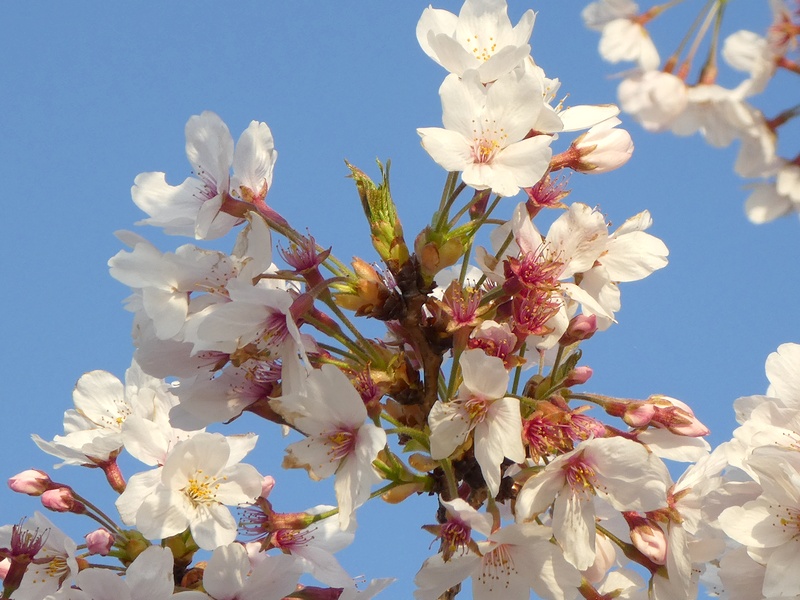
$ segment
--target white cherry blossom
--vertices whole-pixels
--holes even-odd
[[[227,507],[251,502],[260,495],[262,478],[253,466],[238,463],[255,443],[255,436],[250,436],[245,452],[240,451],[246,447],[232,444],[224,435],[201,432],[186,440],[177,443],[166,458],[163,466],[131,477],[125,490],[116,503],[124,522],[129,525],[133,525],[147,537],[153,539],[166,537],[180,533],[188,528],[200,548],[209,549],[232,542],[237,533],[237,524]]]
[[[306,469],[311,477],[318,480],[335,475],[335,489],[341,526],[344,530],[349,526],[355,510],[367,500],[371,486],[382,479],[371,464],[386,444],[386,432],[372,423],[366,423],[367,413],[363,400],[345,375],[333,365],[326,364],[310,373],[301,391],[282,396],[273,401],[273,407],[305,435],[307,439],[288,445],[283,467]]]
[[[432,408],[428,420],[431,430],[431,455],[435,460],[449,457],[456,448],[465,441],[470,432],[474,431],[475,456],[491,495],[496,495],[499,490],[501,475],[500,465],[506,456],[515,462],[523,462],[525,455],[521,440],[522,426],[518,399],[506,396],[510,377],[501,359],[486,355],[481,349],[465,350],[459,359],[463,380],[457,396],[447,402],[437,401]]]
[[[167,234],[187,235],[201,239],[217,238],[225,234],[235,225],[242,222],[242,218],[221,211],[224,204],[231,202],[262,204],[272,182],[272,173],[277,154],[270,129],[266,124],[252,121],[240,138],[235,150],[233,140],[227,127],[215,113],[206,111],[190,118],[186,125],[186,152],[196,176],[188,178],[176,187],[168,184],[164,173],[158,172],[143,173],[138,176],[131,191],[133,200],[149,217],[139,223],[163,227]],[[231,166],[235,170],[231,177]]]
[[[418,128],[422,145],[435,161],[447,171],[461,171],[463,182],[477,189],[489,189],[502,196],[516,196],[520,188],[534,185],[544,174],[549,164],[552,153],[550,147],[551,137],[547,135],[528,136],[542,111],[544,104],[540,80],[521,72],[504,75],[487,88],[480,82],[477,71],[470,70],[460,79],[454,75],[448,76],[440,88],[443,110],[443,128]]]
[[[482,83],[492,82],[514,69],[530,52],[529,40],[534,24],[535,16],[533,10],[527,10],[517,25],[513,27],[507,15],[507,6],[505,0],[466,0],[458,16],[444,10],[429,7],[424,10],[416,29],[418,42],[427,55],[450,72],[460,77],[470,69],[476,69]]]

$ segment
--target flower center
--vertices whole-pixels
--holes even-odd
[[[592,467],[583,457],[583,452],[580,452],[570,460],[563,468],[565,472],[566,482],[575,494],[591,495],[595,495],[595,485],[596,473]]]
[[[509,587],[511,577],[518,575],[518,571],[515,566],[513,558],[506,544],[500,544],[482,557],[482,571],[477,579],[481,583],[487,586],[489,592],[501,592]]]
[[[477,59],[484,62],[493,56],[497,49],[497,44],[493,36],[488,37],[487,41],[482,41],[482,40],[477,33],[471,36],[466,38],[465,42],[467,47]]]
[[[327,436],[329,446],[328,455],[334,460],[340,460],[347,456],[355,450],[356,439],[355,432],[348,430],[338,430],[331,433]]]
[[[188,480],[188,485],[182,491],[190,500],[194,506],[203,505],[208,505],[216,502],[216,492],[220,486],[216,478],[206,475],[199,469],[195,476]]]
[[[488,413],[491,401],[478,397],[473,396],[464,403],[464,408],[469,418],[471,424],[479,423],[484,421]]]

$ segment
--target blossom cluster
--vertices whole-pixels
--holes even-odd
[[[583,10],[585,26],[600,32],[599,53],[610,63],[631,62],[636,66],[626,73],[618,88],[620,106],[648,131],[668,131],[684,137],[699,132],[708,144],[721,149],[739,141],[739,149],[733,170],[743,178],[754,179],[745,206],[746,215],[753,223],[763,223],[800,210],[800,155],[792,144],[793,133],[785,127],[800,115],[795,99],[782,95],[779,100],[785,107],[773,115],[766,115],[752,101],[780,76],[795,77],[800,74],[797,51],[800,32],[800,8],[794,0],[768,0],[772,23],[763,34],[747,30],[734,31],[720,43],[721,26],[728,4],[726,0],[715,0],[704,4],[694,26],[687,32],[685,41],[692,37],[692,44],[685,53],[683,44],[663,62],[646,26],[680,3],[668,2],[643,11],[631,0],[595,0]],[[746,75],[735,87],[725,87],[718,82],[720,56],[729,67]],[[707,56],[703,61],[695,82],[691,82],[701,42],[707,34],[711,37]],[[779,147],[782,140],[788,148]]]
[[[634,148],[613,104],[563,106],[559,79],[549,78],[529,54],[534,12],[512,25],[504,0],[467,0],[458,15],[429,6],[418,21],[417,38],[424,52],[448,71],[440,88],[443,127],[419,127],[422,147],[447,173],[441,199],[428,225],[408,242],[390,191],[389,166],[379,163],[380,181],[347,164],[369,226],[377,263],[356,257],[349,264],[284,219],[268,198],[278,155],[269,126],[254,120],[235,143],[226,124],[212,111],[191,117],[186,126],[186,153],[195,175],[175,187],[163,173],[142,173],[134,180],[132,199],[148,216],[141,223],[202,242],[237,231],[230,254],[188,243],[166,253],[133,231],[117,233],[126,247],[108,261],[111,276],[132,290],[125,307],[133,314],[134,357],[123,381],[100,369],[81,376],[64,417],[64,434],[35,444],[67,465],[99,469],[116,495],[114,518],[71,486],[34,469],[9,479],[12,490],[40,498],[46,510],[84,515],[98,525],[79,546],[42,515],[0,529],[4,597],[19,599],[203,598],[208,599],[369,599],[392,583],[379,578],[360,588],[335,555],[356,537],[358,509],[373,499],[420,504],[424,527],[438,543],[415,577],[417,600],[453,598],[468,579],[474,598],[567,600],[607,598],[669,600],[696,597],[700,578],[730,598],[744,598],[737,577],[746,577],[750,597],[790,596],[800,586],[785,573],[795,551],[799,467],[788,448],[797,441],[798,346],[786,346],[769,359],[770,397],[738,401],[742,425],[734,441],[709,454],[708,430],[683,401],[661,394],[631,400],[585,391],[593,370],[583,362],[582,342],[613,327],[621,308],[621,284],[642,280],[667,265],[668,247],[649,231],[653,220],[645,209],[613,228],[599,208],[570,199],[563,171],[598,174],[624,166]],[[283,468],[305,470],[312,480],[332,480],[336,506],[301,504],[279,513],[270,498],[276,479],[243,462],[260,438],[254,433],[224,435],[216,430],[236,422],[245,411],[263,420],[272,447],[283,454]],[[126,477],[123,452],[145,466]],[[694,463],[674,481],[666,463]],[[366,335],[375,321],[386,326],[381,338]],[[763,523],[784,525],[782,534],[765,534]]]

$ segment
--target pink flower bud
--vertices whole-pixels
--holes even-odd
[[[103,528],[99,528],[85,536],[88,551],[92,554],[106,556],[114,544],[115,538],[110,532]]]
[[[570,372],[564,382],[564,386],[570,387],[576,385],[581,385],[587,382],[593,374],[593,370],[587,366],[577,366]]]
[[[615,117],[613,117],[596,125],[573,142],[572,146],[580,153],[580,159],[569,166],[577,171],[587,173],[598,174],[603,173],[619,168],[629,160],[633,151],[633,144],[630,134],[625,130],[615,128],[621,121]]]
[[[81,514],[85,512],[85,506],[75,499],[73,492],[69,487],[58,487],[44,492],[41,496],[41,501],[44,507],[55,512],[72,512],[77,514]]]
[[[274,487],[276,482],[272,476],[265,476],[262,481],[262,490],[260,496],[266,500]]]
[[[22,472],[12,477],[8,481],[8,485],[13,491],[33,496],[39,496],[50,488],[52,481],[46,473],[42,471],[34,469],[30,469]]]
[[[615,564],[616,558],[616,552],[615,545],[607,538],[603,534],[598,534],[596,538],[596,551],[594,563],[586,570],[582,572],[583,576],[592,584],[596,584],[604,579],[609,569]]]
[[[666,562],[668,543],[665,533],[656,522],[648,518],[632,512],[624,512],[623,516],[627,522],[630,528],[630,535],[632,543],[640,552],[654,563],[658,565],[664,565]]]
[[[656,407],[649,403],[645,402],[632,402],[625,410],[622,416],[624,422],[632,427],[645,427],[651,422],[656,412]]]
[[[662,395],[654,395],[647,399],[656,406],[656,413],[652,420],[655,425],[667,429],[675,434],[690,437],[700,437],[710,434],[709,429],[696,418],[692,410],[688,405],[677,399]]]
[[[589,315],[579,314],[572,318],[565,332],[559,341],[559,345],[567,346],[580,341],[591,338],[597,330],[597,319],[595,315]]]

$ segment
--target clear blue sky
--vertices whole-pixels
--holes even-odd
[[[75,380],[86,371],[102,368],[122,377],[131,359],[130,316],[121,306],[129,290],[108,276],[106,261],[122,247],[112,233],[144,217],[130,200],[130,185],[140,171],[163,171],[174,185],[191,173],[184,152],[184,123],[207,108],[221,115],[236,138],[253,118],[270,124],[279,154],[269,202],[300,229],[306,228],[341,258],[375,259],[344,158],[372,173],[375,158],[392,158],[393,189],[407,234],[412,240],[437,205],[445,175],[420,147],[415,128],[442,123],[437,88],[446,73],[424,55],[415,41],[415,25],[427,1],[262,2],[253,0],[234,3],[16,3],[6,7],[0,47],[0,180],[4,181],[6,214],[2,226],[3,281],[2,427],[3,478],[30,467],[50,469],[55,460],[39,452],[29,438],[33,431],[48,439],[60,432]],[[626,119],[637,147],[633,158],[623,170],[604,176],[572,176],[573,200],[599,205],[614,224],[648,208],[656,221],[652,231],[670,247],[670,266],[643,281],[623,286],[619,324],[585,344],[584,361],[596,371],[586,390],[629,398],[662,393],[685,400],[712,430],[712,444],[726,440],[735,424],[731,404],[736,397],[765,391],[764,360],[781,342],[800,341],[797,270],[800,242],[796,217],[756,228],[745,219],[742,206],[746,194],[732,170],[735,150],[712,150],[700,139],[650,135]],[[530,6],[539,12],[532,40],[534,57],[550,77],[559,77],[570,104],[614,102],[616,83],[596,53],[597,33],[584,30],[579,15],[585,2],[511,0],[513,22]],[[418,528],[434,520],[435,500],[420,498],[400,508],[371,503],[359,512],[360,532],[341,560],[353,575],[401,578],[382,598],[409,598],[413,579],[433,539]],[[296,510],[333,498],[331,482],[307,486],[305,473],[281,473],[278,430],[244,418],[230,432],[257,429],[262,439],[250,462],[279,481],[275,493],[277,509]],[[63,468],[56,476],[112,509],[113,497],[102,488],[102,473]],[[732,2],[730,31],[747,26],[759,31],[768,21],[766,2]],[[0,489],[1,523],[11,523],[39,508],[36,501]],[[136,228],[166,251],[189,240],[162,236],[156,229]],[[91,526],[69,516],[56,520],[79,539]],[[677,43],[677,32],[660,26],[655,38]],[[460,3],[448,1],[436,5],[457,12]],[[218,245],[230,250],[232,239]]]

